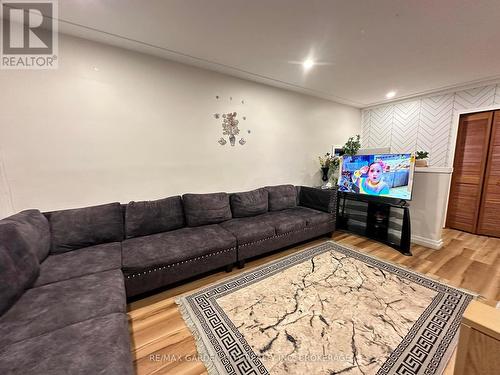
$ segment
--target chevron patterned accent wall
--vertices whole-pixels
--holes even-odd
[[[421,97],[413,100],[362,110],[362,147],[366,148],[390,146],[392,151],[396,153],[411,152],[418,150],[426,150],[430,153],[429,165],[438,167],[449,166],[449,158],[452,122],[455,112],[467,109],[478,109],[500,104],[500,83],[456,92],[449,94]]]

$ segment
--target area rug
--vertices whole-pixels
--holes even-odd
[[[454,350],[463,311],[474,296],[468,293],[338,244],[332,241],[322,244],[288,256],[232,278],[177,299],[183,318],[196,339],[199,356],[210,374],[441,374]]]

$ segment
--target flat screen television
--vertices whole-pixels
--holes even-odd
[[[415,165],[415,158],[413,154],[375,154],[369,155],[342,156],[340,169],[341,173],[339,181],[339,190],[344,192],[362,194],[405,200],[411,200],[414,169]]]

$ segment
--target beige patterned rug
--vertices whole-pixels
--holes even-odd
[[[211,374],[441,374],[454,348],[461,317],[473,295],[329,241],[284,258],[178,299],[183,317],[196,339],[199,355]]]

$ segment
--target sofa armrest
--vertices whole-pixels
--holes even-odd
[[[336,190],[313,188],[311,187],[301,186],[299,192],[299,205],[310,208],[334,214],[336,213],[337,196],[337,192]]]

